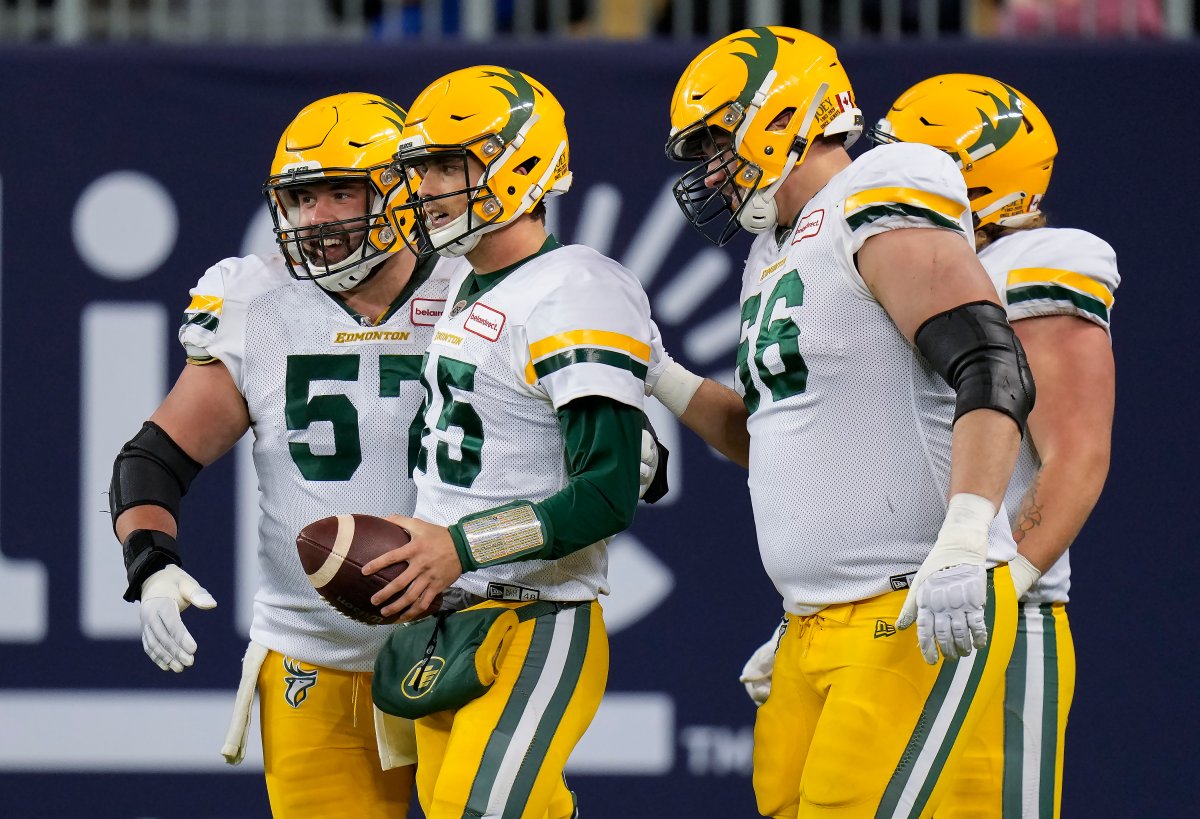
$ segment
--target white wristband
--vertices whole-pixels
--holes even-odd
[[[652,394],[677,417],[681,416],[686,410],[691,400],[703,382],[703,377],[689,371],[675,361],[671,361],[663,371],[653,389]]]
[[[945,519],[938,537],[937,545],[950,544],[959,549],[968,549],[976,553],[976,557],[981,561],[986,559],[990,526],[996,515],[996,507],[990,500],[978,495],[967,493],[957,493],[950,498]]]
[[[1017,554],[1009,564],[1010,571],[1018,599],[1023,598],[1041,576],[1042,572],[1023,555]]]

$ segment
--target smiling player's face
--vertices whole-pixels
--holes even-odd
[[[286,188],[280,193],[289,220],[298,230],[302,250],[309,259],[327,266],[336,264],[348,258],[363,242],[367,226],[368,192],[366,183],[361,180],[333,180]]]

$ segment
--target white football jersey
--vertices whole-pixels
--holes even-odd
[[[451,281],[447,310],[439,319],[423,370],[428,399],[422,447],[414,476],[418,491],[416,516],[446,527],[465,516],[521,499],[538,502],[566,487],[569,474],[556,410],[578,397],[603,396],[640,409],[644,400],[644,379],[649,359],[650,322],[648,301],[634,275],[617,263],[583,245],[550,248],[526,262],[472,300],[459,295],[470,271],[459,271]],[[476,595],[497,599],[589,600],[608,592],[606,542],[598,542],[557,560],[528,560],[486,567],[463,575],[454,585]]]
[[[1006,306],[1010,321],[1049,315],[1071,315],[1096,323],[1109,331],[1115,291],[1120,283],[1115,254],[1110,245],[1090,233],[1075,229],[1040,228],[1013,232],[987,245],[978,255]],[[1019,512],[1022,499],[1035,478],[1041,464],[1030,438],[1026,434],[1006,496],[1006,505],[1014,523]],[[1035,583],[1023,600],[1032,603],[1067,602],[1070,585],[1069,551]]]
[[[337,513],[408,514],[415,508],[415,488],[410,479],[410,446],[415,449],[419,427],[414,429],[423,395],[419,382],[420,363],[445,300],[449,274],[457,262],[420,263],[408,288],[378,324],[362,319],[313,282],[293,280],[279,254],[226,259],[209,269],[195,286],[179,337],[192,361],[222,360],[246,401],[254,434],[253,457],[261,491],[259,537],[260,584],[255,597],[250,637],[268,648],[309,663],[353,671],[369,670],[390,629],[357,623],[334,610],[314,591],[300,563],[295,543],[299,530],[312,521]]]
[[[737,382],[750,414],[750,487],[762,561],[791,614],[805,615],[829,605],[864,600],[904,586],[932,548],[946,513],[955,393],[903,336],[859,276],[854,257],[868,237],[897,228],[949,229],[973,244],[973,231],[964,182],[954,163],[943,153],[922,144],[895,144],[874,148],[835,176],[804,208],[793,228],[780,241],[772,231],[754,242],[744,271]],[[990,529],[989,565],[1009,560],[1016,552],[1005,514],[999,514]]]

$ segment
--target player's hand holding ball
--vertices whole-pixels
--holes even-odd
[[[462,575],[463,569],[453,540],[447,528],[419,519],[401,516],[388,516],[387,520],[408,531],[411,538],[408,543],[369,562],[362,569],[364,575],[372,575],[400,562],[408,564],[404,570],[371,598],[372,603],[381,607],[381,612],[386,616],[397,615],[396,622],[406,622],[421,618],[437,609],[441,593]]]
[[[364,514],[341,514],[323,518],[307,525],[299,534],[296,542],[301,563],[312,585],[327,602],[347,617],[373,626],[396,622],[396,615],[383,613],[371,598],[408,568],[403,562],[392,563],[378,573],[364,574],[363,569],[368,563],[409,543],[409,533],[386,518]]]

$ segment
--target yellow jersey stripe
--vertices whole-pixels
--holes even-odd
[[[1107,307],[1111,308],[1114,298],[1112,294],[1105,286],[1083,274],[1067,270],[1048,268],[1025,268],[1010,270],[1007,279],[1007,288],[1034,283],[1057,284],[1062,285],[1090,295],[1099,300]]]
[[[890,187],[872,189],[853,194],[845,200],[844,212],[848,215],[857,210],[869,205],[883,203],[898,203],[912,205],[935,211],[957,221],[967,208],[965,204],[937,194],[910,188]]]
[[[186,309],[186,312],[197,312],[220,313],[223,306],[223,298],[215,296],[205,295],[195,295]]]
[[[567,332],[547,337],[530,344],[530,358],[534,361],[570,347],[582,345],[608,347],[624,351],[647,365],[650,360],[651,349],[649,345],[634,338],[617,332],[601,330],[573,330]]]

